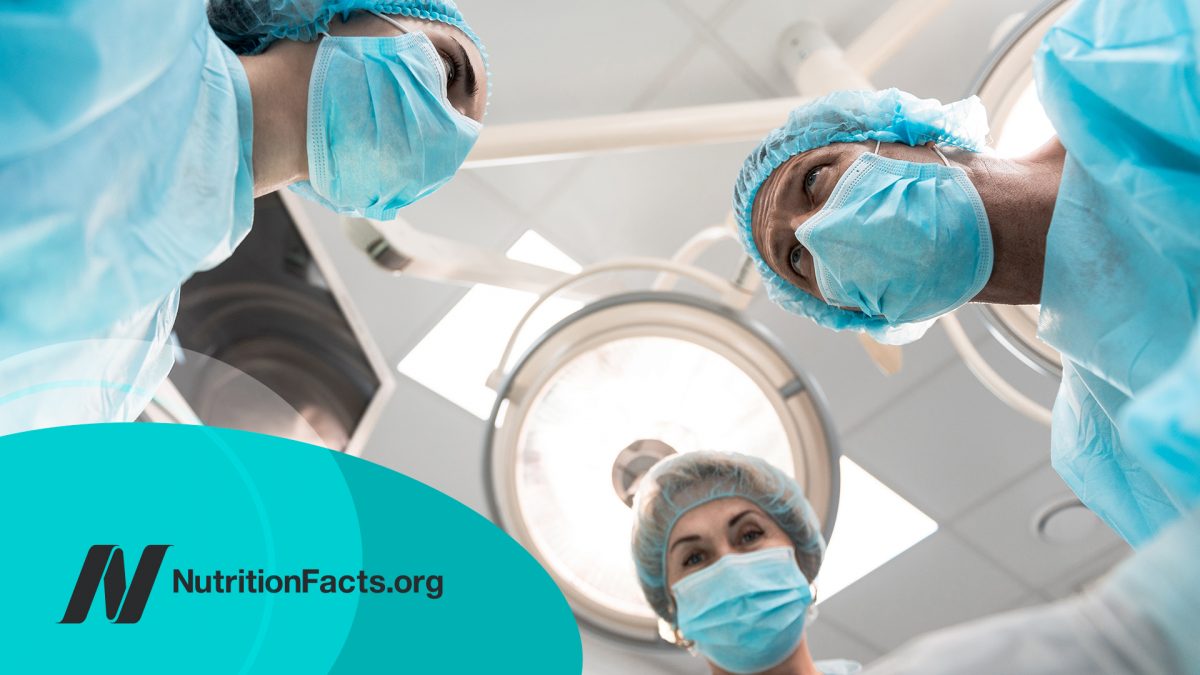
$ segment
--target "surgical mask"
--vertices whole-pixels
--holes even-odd
[[[693,642],[698,651],[718,666],[732,673],[751,673],[763,671],[782,662],[795,651],[802,638],[808,612],[813,598],[808,582],[796,562],[794,549],[787,547],[774,547],[751,553],[726,555],[708,567],[678,581],[672,587],[677,609],[677,624],[682,635]]]
[[[318,50],[309,86],[307,145],[310,179],[290,186],[295,192],[325,205],[338,213],[384,220],[394,218],[399,209],[427,195],[446,183],[462,164],[479,135],[481,124],[457,112],[448,101],[446,74],[439,55],[427,36],[419,32],[392,37],[356,37],[324,36]],[[402,29],[391,17],[376,15]]]
[[[950,166],[943,153],[933,146],[943,164],[917,163],[880,157],[876,151],[862,154],[839,180],[825,206],[796,230],[796,238],[812,253],[818,285],[828,304],[856,308],[871,317],[883,317],[892,325],[925,320],[947,313],[971,300],[986,285],[992,271],[993,251],[989,222],[981,198],[962,169]]]

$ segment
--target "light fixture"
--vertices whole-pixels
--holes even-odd
[[[821,394],[810,380],[793,367],[765,334],[725,306],[688,295],[657,292],[613,296],[588,305],[541,335],[500,385],[486,442],[489,496],[497,521],[540,561],[563,590],[581,623],[614,637],[640,642],[659,642],[657,620],[638,587],[630,553],[632,513],[627,503],[638,479],[655,460],[667,454],[705,449],[737,451],[762,457],[798,480],[829,534],[838,504],[838,455]]]
[[[485,383],[517,323],[536,298],[534,293],[487,285],[477,284],[446,314],[398,364],[398,371],[482,419],[488,418],[496,395]],[[509,258],[569,273],[578,272],[581,266],[533,230],[527,230],[507,251]],[[556,297],[550,300],[522,332],[519,344],[526,345],[555,321],[581,307],[581,302]]]

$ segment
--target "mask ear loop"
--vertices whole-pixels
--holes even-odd
[[[877,139],[875,148],[874,149],[873,154],[879,154],[879,150],[881,143],[882,142],[878,139]]]
[[[931,145],[934,152],[938,155],[941,160],[946,166],[950,166],[950,164],[945,156],[935,143]]]
[[[818,597],[818,589],[816,584],[810,584],[810,591],[812,598],[810,605],[807,609],[804,624],[805,630],[815,621],[818,615],[818,609],[817,605]]]
[[[405,28],[397,21],[393,18],[385,15],[377,11],[369,10],[371,14],[373,14],[379,18],[391,24],[399,30],[400,30],[402,34],[408,34],[410,31]]]

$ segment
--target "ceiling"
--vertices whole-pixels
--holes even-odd
[[[824,331],[773,306],[760,295],[747,312],[776,336],[795,363],[809,372],[825,391],[844,453],[937,521],[940,530],[820,606],[820,618],[810,631],[810,646],[817,657],[846,657],[868,662],[922,632],[980,616],[1061,597],[1106,569],[1124,554],[1124,544],[1101,527],[1072,545],[1049,545],[1032,536],[1034,513],[1070,493],[1049,467],[1049,431],[1003,406],[970,375],[939,327],[904,352],[904,371],[886,378],[867,360],[854,337]],[[461,10],[489,47],[494,88],[487,125],[735,101],[790,95],[788,79],[773,58],[781,30],[800,19],[819,19],[839,42],[846,44],[889,4],[880,0],[849,0],[837,3],[776,0],[612,0],[600,3],[553,0],[459,0]],[[531,227],[581,264],[627,255],[668,256],[697,229],[721,221],[729,208],[733,178],[752,144],[736,143],[466,171],[437,193],[404,211],[403,217],[418,227],[502,251]],[[401,375],[398,390],[363,456],[416,477],[486,514],[482,457],[483,421]],[[872,77],[876,87],[896,86],[923,96],[951,100],[966,95],[998,26],[1009,16],[1041,4],[1032,0],[957,1]],[[392,365],[399,362],[467,289],[383,274],[343,241],[331,222],[327,245],[372,333]],[[702,662],[680,653],[637,652],[585,633],[585,672],[705,672]],[[968,332],[994,366],[1033,398],[1048,404],[1058,384],[1024,367],[993,340],[974,316],[968,316]]]

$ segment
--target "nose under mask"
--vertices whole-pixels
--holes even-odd
[[[697,650],[721,668],[732,673],[751,673],[763,671],[782,662],[793,653],[802,639],[809,608],[813,599],[809,583],[797,564],[794,549],[790,547],[775,547],[749,553],[726,555],[708,567],[685,577],[671,587],[676,601],[678,627],[684,637],[694,642]]]
[[[435,47],[422,32],[390,37],[324,37],[318,49],[309,88],[307,144],[310,180],[292,185],[290,189],[341,214],[385,220],[394,218],[399,209],[429,194],[447,182],[459,168],[479,136],[481,124],[459,113],[448,101],[446,75]],[[378,16],[404,29],[388,16]]]
[[[871,317],[884,317],[891,325],[921,321],[945,314],[970,301],[986,284],[992,271],[993,249],[989,222],[981,199],[963,169],[952,166],[934,145],[942,164],[912,162],[881,157],[876,151],[862,154],[842,176],[824,207],[797,229],[796,238],[812,253],[818,285],[828,304],[856,308]]]

